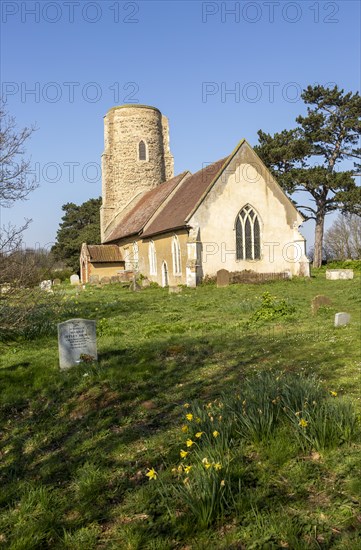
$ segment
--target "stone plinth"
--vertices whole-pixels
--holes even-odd
[[[326,279],[333,280],[344,280],[353,279],[354,275],[354,274],[352,269],[333,269],[331,270],[326,270]]]

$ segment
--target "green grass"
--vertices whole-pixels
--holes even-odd
[[[0,549],[55,548],[194,549],[361,548],[360,417],[361,410],[360,391],[360,273],[352,281],[327,281],[322,270],[309,280],[297,279],[260,285],[235,285],[219,289],[210,285],[169,295],[166,289],[149,288],[135,294],[117,285],[80,291],[62,286],[49,301],[52,311],[34,311],[32,329],[0,346]],[[72,316],[97,320],[99,362],[59,372],[56,323]],[[187,409],[202,421],[191,427],[204,433],[189,450],[185,441],[197,431],[182,432]],[[312,316],[311,299],[321,293],[329,297],[333,303]],[[344,311],[351,313],[351,325],[337,329],[332,326],[335,312]],[[222,470],[209,469],[212,477],[206,477],[202,457],[214,464],[222,461]],[[282,379],[291,380],[288,392],[283,388],[281,408],[277,392]],[[178,465],[192,465],[186,484]],[[306,401],[321,401],[315,410],[303,406]],[[301,416],[309,423],[305,432],[298,424]],[[146,474],[153,467],[158,478],[150,481]],[[180,458],[180,449],[191,451],[185,460]],[[351,430],[353,410],[359,418]],[[212,425],[208,413],[216,409]],[[265,291],[277,299],[265,299]],[[213,425],[220,435],[213,438]],[[268,412],[260,417],[257,409]]]

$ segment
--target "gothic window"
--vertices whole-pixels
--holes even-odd
[[[261,258],[260,235],[260,223],[257,215],[254,210],[250,205],[246,205],[240,212],[237,217],[235,226],[236,232],[236,260],[257,260]]]
[[[146,144],[142,139],[139,143],[138,148],[138,157],[140,161],[146,161],[147,159],[147,149]]]
[[[150,275],[156,275],[157,273],[157,269],[156,252],[155,245],[153,241],[149,241],[149,264],[150,268],[149,271]]]
[[[177,236],[175,235],[172,240],[172,246],[173,268],[173,274],[176,275],[181,275],[181,256],[179,240]]]

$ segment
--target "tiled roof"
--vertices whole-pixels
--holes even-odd
[[[88,245],[87,247],[90,257],[90,263],[115,262],[120,262],[124,261],[121,254],[118,245]]]
[[[188,178],[185,179],[165,206],[160,209],[159,213],[146,229],[142,236],[146,237],[180,228],[185,227],[188,218],[202,197],[229,157],[226,157],[204,168]]]
[[[129,236],[139,234],[147,223],[158,209],[172,192],[178,186],[188,172],[183,172],[183,173],[159,185],[146,193],[137,201],[135,205],[125,216],[107,238],[105,242],[111,242]]]

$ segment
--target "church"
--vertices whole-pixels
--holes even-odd
[[[305,239],[298,230],[304,219],[247,141],[243,138],[228,156],[205,166],[192,175],[188,170],[174,176],[174,162],[170,149],[168,120],[157,108],[144,105],[124,105],[111,108],[104,118],[104,150],[102,161],[101,245],[83,244],[80,259],[81,278],[83,283],[107,277],[129,277],[139,273],[162,286],[186,285],[194,288],[207,277],[215,277],[218,270],[225,269],[232,273],[247,271],[262,274],[283,274],[288,277],[310,275],[309,262],[306,256]]]

